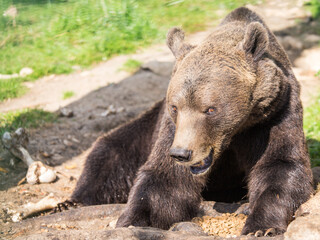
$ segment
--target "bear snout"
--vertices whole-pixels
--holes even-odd
[[[192,151],[190,150],[179,148],[171,148],[169,153],[171,154],[169,155],[177,161],[180,162],[189,162],[191,159]]]

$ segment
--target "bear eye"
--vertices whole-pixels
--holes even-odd
[[[177,107],[173,105],[171,107],[171,111],[176,114],[177,112]]]
[[[211,114],[215,113],[216,109],[213,107],[209,107],[205,113],[209,115],[211,115]]]

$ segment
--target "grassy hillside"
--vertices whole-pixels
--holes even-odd
[[[0,101],[20,95],[24,93],[20,83],[29,80],[33,80],[45,75],[67,73],[71,72],[74,66],[85,67],[109,58],[114,55],[128,53],[165,38],[165,34],[169,27],[177,25],[182,27],[188,32],[203,30],[207,24],[218,18],[215,12],[219,9],[228,11],[244,4],[255,1],[235,0],[166,0],[162,1],[152,0],[0,0],[0,74],[9,74],[18,73],[24,67],[31,67],[35,71],[27,77],[0,81]],[[16,17],[10,17],[10,10],[12,15],[17,10]]]

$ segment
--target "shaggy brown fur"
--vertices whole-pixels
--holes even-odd
[[[115,130],[99,140],[88,158],[82,175],[72,196],[72,201],[88,205],[107,203],[126,202],[129,191],[128,203],[125,210],[118,221],[117,226],[152,226],[167,229],[175,222],[189,220],[197,214],[201,199],[231,202],[239,200],[248,194],[250,205],[250,213],[242,233],[246,234],[260,230],[264,232],[270,228],[274,228],[278,234],[284,232],[297,207],[308,199],[312,191],[310,165],[302,125],[302,107],[299,97],[300,89],[292,71],[287,55],[260,17],[246,8],[239,8],[229,14],[217,28],[204,42],[197,46],[192,46],[184,42],[184,34],[180,29],[174,28],[169,31],[167,43],[177,60],[168,89],[167,98],[139,118]]]

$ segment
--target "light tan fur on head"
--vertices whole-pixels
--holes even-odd
[[[191,161],[182,164],[192,165],[201,161],[209,155],[212,149],[215,160],[230,142],[232,137],[243,129],[250,125],[251,114],[257,114],[260,108],[266,107],[265,103],[273,100],[262,97],[264,91],[272,89],[277,94],[278,85],[273,83],[273,76],[277,75],[276,66],[261,60],[268,49],[268,33],[261,23],[254,22],[247,25],[242,22],[234,22],[219,27],[202,43],[197,46],[192,46],[184,42],[184,32],[178,28],[171,29],[167,36],[167,44],[177,59],[176,67],[169,85],[167,95],[167,107],[176,125],[175,139],[171,147],[187,149],[192,151]],[[270,71],[269,78],[259,76],[263,72],[259,68],[261,64],[269,64]],[[205,112],[210,107],[214,108],[214,113],[209,115]],[[177,109],[177,114],[171,111],[172,105]]]

